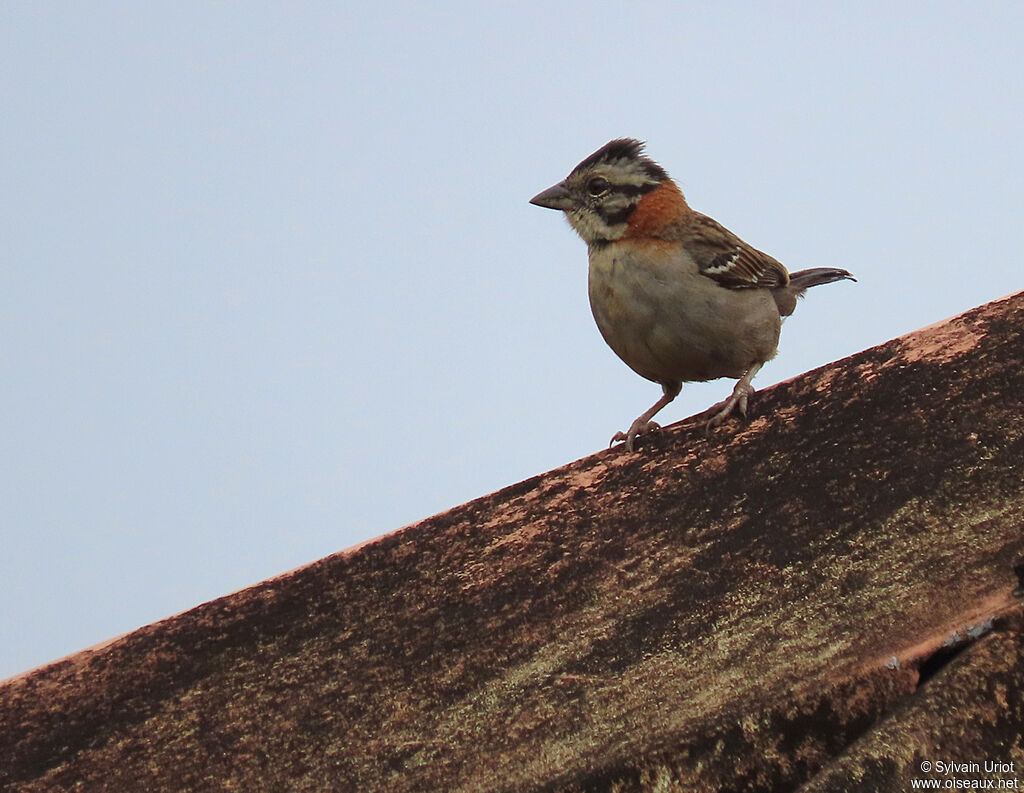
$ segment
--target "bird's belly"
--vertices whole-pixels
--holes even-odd
[[[638,374],[658,383],[711,380],[723,377],[740,378],[754,363],[766,361],[774,355],[782,322],[768,290],[737,290],[720,287],[698,273],[642,266],[612,258],[605,262],[591,260],[589,291],[592,311],[602,336],[617,355]]]

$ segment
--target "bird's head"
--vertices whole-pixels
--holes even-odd
[[[620,239],[636,229],[640,214],[645,216],[645,232],[650,233],[651,219],[664,224],[686,204],[680,192],[663,168],[644,154],[644,143],[636,139],[624,138],[611,141],[578,164],[566,179],[538,194],[529,202],[535,205],[565,212],[568,221],[584,241],[591,245],[599,245]],[[647,216],[650,212],[636,212],[646,197],[654,198],[660,192],[659,200],[646,202],[651,210],[657,209],[657,218]]]

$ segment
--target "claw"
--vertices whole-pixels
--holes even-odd
[[[630,427],[627,433],[620,431],[616,432],[609,444],[610,447],[617,442],[624,441],[626,450],[630,452],[635,451],[635,440],[638,436],[661,430],[661,426],[656,422],[651,421],[642,423],[638,418]]]
[[[614,435],[609,445],[610,446],[618,441],[624,441],[626,449],[631,452],[635,449],[635,439],[640,435],[660,430],[660,425],[650,419],[673,400],[679,392],[681,384],[670,382],[663,385],[663,396],[646,411],[634,420],[626,433],[618,432]]]
[[[710,433],[712,429],[723,423],[735,409],[745,420],[747,417],[748,399],[753,390],[750,386],[741,382],[736,387],[730,397],[712,407],[711,411],[716,411],[708,421],[706,425],[706,433]]]
[[[755,392],[750,382],[763,365],[762,363],[756,363],[740,378],[729,397],[724,401],[713,406],[710,410],[714,411],[706,426],[706,433],[710,434],[711,430],[722,423],[736,409],[745,420],[747,417],[748,397]]]

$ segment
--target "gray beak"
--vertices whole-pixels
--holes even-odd
[[[531,199],[530,203],[541,207],[564,211],[569,209],[574,205],[565,182],[563,181],[543,191]]]

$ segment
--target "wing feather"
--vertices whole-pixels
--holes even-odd
[[[789,276],[785,267],[772,257],[750,246],[711,218],[698,214],[693,225],[694,236],[686,241],[697,263],[700,272],[725,287],[734,289],[753,288],[775,288],[785,286],[789,283]]]

